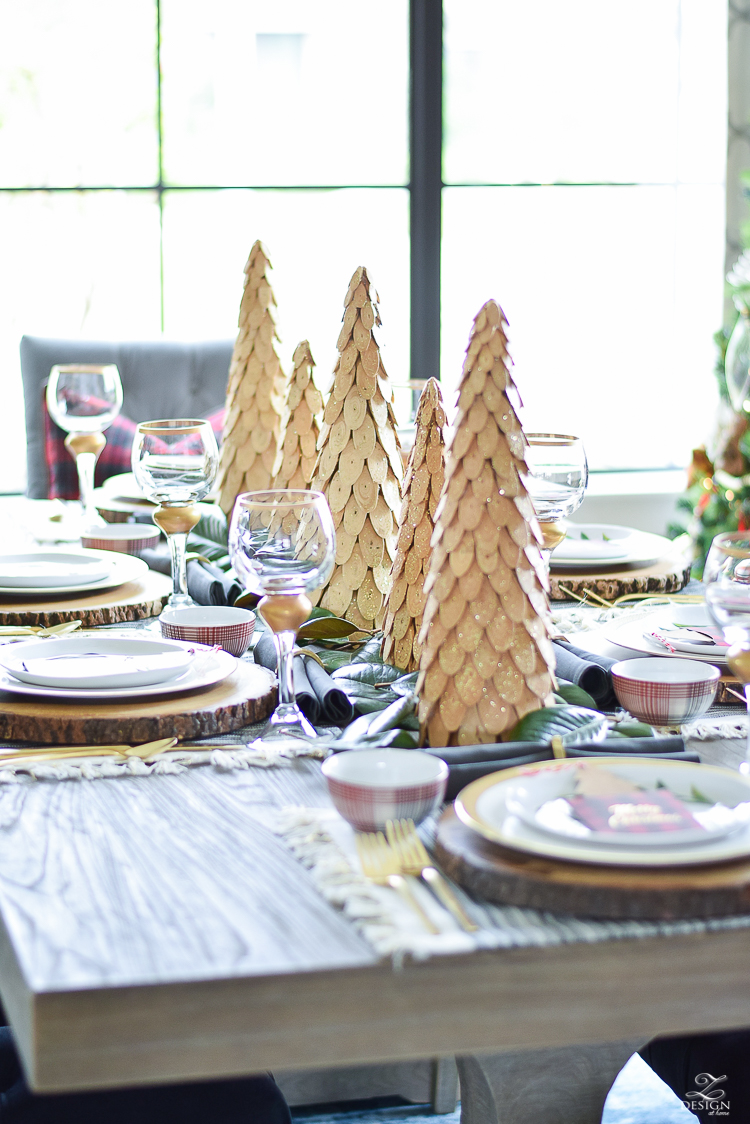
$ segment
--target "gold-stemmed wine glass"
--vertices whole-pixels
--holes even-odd
[[[195,605],[187,590],[186,559],[186,537],[201,517],[196,503],[206,497],[214,481],[218,466],[218,447],[210,422],[199,419],[163,419],[140,423],[137,428],[132,451],[132,468],[137,482],[147,498],[160,505],[153,515],[153,520],[167,536],[171,554],[173,591],[167,603],[172,609]]]
[[[93,499],[95,465],[106,444],[104,433],[120,412],[123,398],[121,381],[117,366],[113,364],[97,365],[53,365],[47,385],[46,400],[48,412],[53,421],[68,434],[65,440],[66,447],[75,460],[78,474],[80,503],[85,527],[104,526],[105,522],[95,507]]]
[[[750,713],[750,531],[724,532],[715,537],[711,545],[704,569],[703,580],[705,587],[706,606],[710,616],[730,645],[726,655],[728,666],[743,684],[746,701]],[[740,772],[750,774],[750,726],[745,760],[740,767]]]
[[[258,744],[270,742],[279,747],[294,750],[304,740],[317,737],[315,731],[297,705],[293,677],[293,653],[297,631],[310,615],[312,605],[308,595],[325,584],[333,570],[336,546],[333,519],[326,498],[320,492],[298,489],[278,489],[240,494],[236,500],[229,530],[229,552],[235,572],[250,592],[262,596],[257,608],[273,634],[276,648],[279,697],[278,705],[258,739]]]
[[[539,523],[543,541],[543,556],[548,567],[551,553],[566,536],[567,528],[564,519],[578,509],[583,500],[588,478],[587,460],[582,441],[576,436],[550,433],[528,433],[526,455],[527,473],[525,481]]]

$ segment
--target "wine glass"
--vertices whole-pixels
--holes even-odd
[[[726,657],[730,669],[744,685],[744,694],[750,712],[750,533],[746,531],[721,533],[713,540],[704,569],[705,598],[709,614],[730,645]],[[746,774],[750,773],[750,730],[745,762],[740,766],[740,771]]]
[[[87,527],[105,525],[94,504],[93,498],[95,465],[106,443],[103,433],[119,414],[122,404],[122,387],[118,368],[112,364],[102,365],[54,365],[51,370],[46,393],[47,408],[50,416],[57,425],[68,433],[64,444],[76,461],[79,483],[79,494],[84,522]]]
[[[132,451],[132,468],[138,484],[147,498],[160,505],[153,515],[154,521],[167,536],[171,551],[173,591],[167,602],[171,608],[189,607],[195,604],[187,591],[186,562],[186,536],[199,520],[200,513],[195,504],[207,495],[214,481],[218,466],[218,447],[210,422],[198,419],[164,419],[140,423],[137,428]]]
[[[548,567],[551,553],[566,536],[567,530],[564,519],[575,511],[583,501],[588,477],[588,467],[583,443],[578,437],[551,433],[527,433],[526,463],[528,471],[525,482],[539,522],[543,540],[542,554]]]
[[[326,498],[319,492],[297,489],[278,489],[240,494],[236,500],[230,525],[229,550],[234,569],[248,590],[263,597],[257,607],[275,637],[280,702],[258,739],[259,744],[271,741],[281,747],[295,749],[301,739],[316,738],[316,732],[297,706],[293,677],[293,652],[297,631],[307,619],[312,608],[308,594],[325,584],[333,570],[336,546],[333,520]]]

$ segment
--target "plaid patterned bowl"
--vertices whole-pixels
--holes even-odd
[[[671,725],[683,722],[703,714],[711,707],[717,691],[721,671],[713,665],[689,659],[658,657],[650,657],[622,661],[614,665],[611,670],[614,689],[619,703],[634,717],[656,725]]]
[[[139,555],[143,549],[156,546],[161,533],[159,528],[146,525],[118,523],[102,527],[96,527],[81,535],[81,545],[86,548],[121,552],[133,555]]]
[[[322,767],[333,803],[342,817],[358,830],[371,832],[382,830],[389,819],[411,818],[417,824],[436,810],[443,800],[448,778],[448,766],[442,760],[424,752],[386,748],[344,751],[329,757]]]
[[[214,606],[198,607],[164,610],[159,618],[162,636],[169,639],[181,640],[213,646],[218,645],[230,654],[239,657],[247,650],[255,627],[255,613],[241,608]]]

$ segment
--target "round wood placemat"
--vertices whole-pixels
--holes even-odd
[[[690,581],[691,563],[675,557],[663,559],[649,567],[630,569],[603,568],[599,571],[555,570],[553,553],[550,577],[550,596],[552,600],[570,600],[570,592],[581,597],[588,589],[610,602],[625,594],[642,593],[662,594],[680,592]]]
[[[273,673],[253,663],[238,660],[236,668],[228,678],[213,686],[186,694],[156,698],[142,697],[132,701],[110,700],[102,703],[76,700],[57,702],[0,692],[0,739],[11,741],[26,741],[44,744],[133,744],[169,737],[192,739],[221,735],[266,718],[274,708],[277,696],[276,679]]]
[[[436,847],[436,857],[447,874],[471,892],[492,902],[595,918],[620,919],[652,919],[705,918],[750,912],[750,857],[741,861],[710,866],[666,869],[618,868],[558,861],[511,850],[485,840],[460,822],[452,808],[440,819]]]
[[[80,619],[84,629],[154,617],[159,615],[172,589],[171,578],[150,569],[143,578],[123,584],[113,589],[81,594],[66,594],[64,598],[48,599],[41,597],[30,599],[0,597],[0,625],[30,625],[47,626]]]

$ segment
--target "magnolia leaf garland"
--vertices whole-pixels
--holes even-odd
[[[429,569],[434,519],[444,482],[445,460],[444,428],[446,420],[439,383],[431,377],[424,388],[418,405],[415,424],[415,441],[410,454],[404,480],[397,549],[391,573],[391,589],[387,599],[382,658],[407,672],[418,669],[422,649],[419,639],[425,603],[424,583]]]
[[[511,399],[518,397],[510,372],[504,314],[495,300],[484,304],[473,324],[462,375],[456,423],[447,458],[445,486],[437,512],[430,570],[424,587],[428,596],[420,640],[423,645],[418,686],[421,735],[432,747],[495,742],[510,731],[521,717],[552,700],[554,653],[549,637],[548,583],[539,548],[540,534],[534,511],[520,474],[525,468],[525,438]]]
[[[313,476],[317,457],[316,449],[320,431],[318,418],[323,408],[322,396],[313,379],[314,362],[308,341],[304,340],[296,348],[293,358],[293,368],[289,381],[286,400],[281,425],[281,437],[275,465],[273,487],[280,488],[308,489]]]
[[[238,494],[244,491],[263,490],[271,486],[279,443],[285,379],[274,345],[278,338],[272,310],[276,303],[268,276],[270,262],[263,243],[256,240],[245,267],[245,282],[239,315],[239,330],[230,366],[226,402],[226,415],[217,480],[220,506],[228,514]]]
[[[345,298],[343,324],[337,343],[338,355],[319,440],[319,453],[311,488],[324,492],[332,512],[337,538],[336,565],[327,585],[314,596],[322,606],[364,628],[381,628],[384,616],[384,601],[390,587],[391,564],[395,555],[403,464],[392,403],[393,394],[372,329],[380,325],[376,296],[364,266],[354,272]]]

